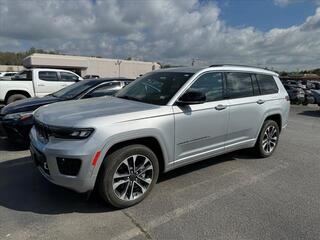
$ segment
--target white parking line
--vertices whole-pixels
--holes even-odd
[[[207,196],[195,201],[190,204],[180,208],[177,208],[149,222],[142,227],[148,232],[152,229],[169,222],[205,205],[210,203],[223,197],[231,194],[235,191],[242,188],[247,186],[252,185],[266,178],[275,173],[287,168],[290,165],[284,161],[277,166],[262,173],[251,177],[244,181],[230,186],[222,190],[213,193]],[[113,240],[123,240],[130,239],[144,233],[138,228],[134,228],[112,239]]]

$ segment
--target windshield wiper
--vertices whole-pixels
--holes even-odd
[[[140,102],[141,100],[137,98],[130,96],[118,96],[118,98],[126,99],[129,100],[136,101]]]

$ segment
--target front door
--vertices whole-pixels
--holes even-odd
[[[202,91],[206,96],[206,102],[201,104],[195,104],[184,106],[180,106],[174,105],[173,108],[175,119],[175,158],[177,164],[182,164],[209,157],[224,152],[224,148],[228,125],[228,111],[229,113],[228,100],[224,100],[224,90],[223,77],[222,73],[212,72],[202,74],[187,91],[192,90]]]

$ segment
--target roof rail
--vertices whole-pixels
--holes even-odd
[[[262,67],[251,66],[249,65],[233,64],[214,64],[209,66],[210,67],[217,67],[228,66],[243,67],[248,67],[262,69],[271,71],[273,71]]]

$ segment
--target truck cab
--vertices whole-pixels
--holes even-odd
[[[18,73],[9,81],[1,81],[0,86],[0,101],[4,102],[8,104],[15,101],[31,97],[42,97],[57,91],[65,87],[83,79],[78,75],[70,71],[58,69],[39,69],[27,69],[22,71]]]

